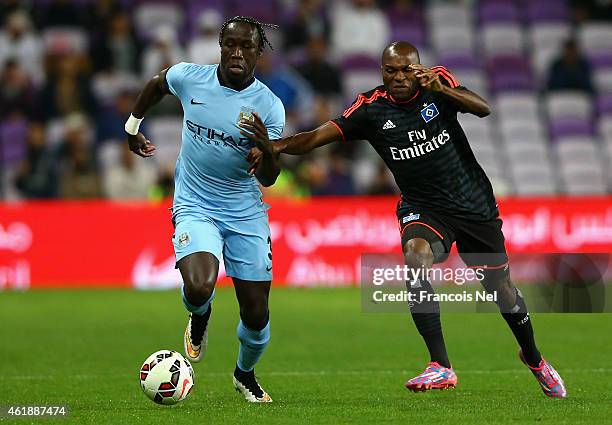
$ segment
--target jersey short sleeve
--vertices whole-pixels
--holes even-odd
[[[174,95],[180,99],[182,95],[185,78],[192,72],[197,65],[189,63],[184,62],[180,62],[172,66],[167,70],[166,75],[166,81],[168,85],[170,92]]]
[[[435,66],[431,68],[440,78],[441,83],[451,88],[457,88],[461,86],[458,80],[446,67],[442,66]]]
[[[446,86],[452,88],[464,88],[459,81],[446,67],[442,66],[435,66],[431,68],[439,77],[441,83]],[[447,96],[438,96],[440,97],[439,101],[446,105],[448,109],[455,113],[459,111],[458,105],[445,97]]]
[[[369,131],[368,120],[367,107],[364,103],[365,96],[361,93],[352,105],[344,111],[341,116],[330,121],[330,122],[336,126],[342,135],[343,140],[347,141],[367,139],[368,129]]]
[[[284,107],[282,103],[279,99],[277,99],[266,118],[264,123],[268,131],[269,139],[272,140],[276,140],[281,139],[284,130],[285,124],[285,111]]]

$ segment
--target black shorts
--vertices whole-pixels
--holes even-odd
[[[502,230],[502,220],[498,218],[487,221],[475,221],[453,216],[423,211],[412,207],[400,200],[397,207],[397,214],[403,247],[409,239],[420,238],[428,241],[434,253],[434,263],[444,262],[447,258],[453,243],[456,242],[457,249],[463,261],[470,267],[485,266],[489,268],[506,267],[508,259],[504,243],[505,239]]]

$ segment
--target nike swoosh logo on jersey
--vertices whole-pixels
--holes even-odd
[[[196,102],[195,99],[192,98],[191,100],[191,104],[194,105],[202,105],[205,103],[201,102]]]

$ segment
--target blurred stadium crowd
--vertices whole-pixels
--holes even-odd
[[[219,58],[218,33],[223,20],[235,15],[249,15],[281,27],[267,32],[274,47],[261,58],[256,75],[282,99],[287,112],[286,134],[315,127],[340,113],[359,93],[380,84],[379,57],[388,41],[404,38],[419,47],[423,65],[446,65],[463,84],[489,99],[494,111],[490,118],[460,117],[474,150],[500,195],[579,194],[610,193],[612,178],[612,0],[423,1],[413,0],[260,0],[252,1],[194,0],[3,0],[0,5],[0,74],[0,163],[3,199],[64,198],[158,199],[172,194],[174,162],[180,148],[181,107],[170,95],[146,118],[141,129],[159,148],[154,160],[141,160],[127,151],[123,127],[140,87],[157,71],[179,61],[214,63]],[[285,168],[277,184],[267,191],[270,196],[389,194],[397,189],[381,161],[367,143],[346,143],[319,150],[304,158],[283,158]]]

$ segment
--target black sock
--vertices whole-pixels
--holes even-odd
[[[423,338],[426,344],[430,354],[431,361],[436,362],[445,367],[450,368],[451,366],[449,361],[441,328],[440,317],[440,313],[412,313],[412,316],[417,329]]]
[[[537,367],[541,360],[541,355],[536,346],[533,328],[531,322],[526,305],[521,295],[517,289],[516,304],[518,312],[514,313],[506,313],[502,312],[502,315],[508,324],[518,343],[521,348],[522,354],[526,362],[533,367]]]
[[[441,326],[439,305],[439,301],[423,301],[419,302],[410,303],[410,308],[413,320],[419,333],[423,338],[427,346],[430,356],[432,362],[436,362],[445,367],[450,368],[451,366],[448,358]],[[434,293],[432,286],[427,280],[420,280],[421,287],[413,288],[408,282],[408,288],[410,292],[415,293],[418,301],[420,291],[426,291],[429,293]]]
[[[191,320],[191,334],[192,340],[195,345],[199,345],[201,343],[204,332],[211,315],[212,309],[212,303],[210,303],[208,310],[202,315],[197,315],[196,313],[192,313]]]
[[[488,293],[496,294],[497,298],[496,302],[504,319],[505,319],[521,349],[523,357],[528,364],[533,367],[537,367],[541,360],[541,356],[536,346],[535,342],[534,333],[526,305],[521,293],[511,282],[508,267],[503,268],[484,270],[485,275],[482,283]]]

